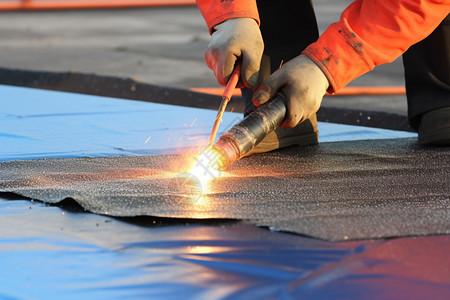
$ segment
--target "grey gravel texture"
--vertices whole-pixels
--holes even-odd
[[[334,241],[422,235],[450,234],[450,148],[425,148],[418,145],[415,139],[396,139],[327,143],[305,148],[294,147],[262,155],[255,155],[238,161],[200,193],[176,175],[187,172],[194,155],[48,159],[4,162],[0,164],[0,192],[10,192],[50,203],[57,203],[66,198],[72,198],[87,210],[95,213],[122,217],[144,215],[162,217],[204,219],[221,218],[243,220],[275,230],[286,231]]]

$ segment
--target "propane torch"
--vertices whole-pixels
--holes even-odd
[[[255,147],[263,138],[277,127],[285,117],[286,109],[284,98],[280,96],[262,105],[225,133],[214,143],[226,107],[239,80],[240,74],[240,64],[237,64],[226,86],[222,95],[222,100],[210,135],[209,142],[205,149],[199,153],[194,164],[189,173],[180,174],[174,177],[176,185],[186,190],[191,200],[196,200],[201,199],[201,195],[207,191],[210,180],[219,176],[221,171],[227,169],[230,164],[242,157]]]
[[[229,80],[222,96],[222,101],[210,136],[209,143],[210,150],[216,157],[217,168],[220,170],[226,170],[230,164],[242,157],[255,147],[263,138],[278,127],[285,117],[286,111],[286,106],[283,96],[280,94],[275,98],[267,102],[259,107],[220,137],[218,141],[214,143],[217,132],[224,112],[227,104],[230,99],[232,92],[235,88],[240,76],[240,65],[238,63]]]
[[[235,125],[219,138],[219,140],[213,145],[212,149],[220,158],[217,159],[219,171],[227,169],[230,164],[241,158],[251,150],[266,136],[278,127],[285,117],[286,111],[286,107],[284,99],[280,94],[279,96],[260,106],[241,121]]]

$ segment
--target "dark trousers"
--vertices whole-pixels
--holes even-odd
[[[420,42],[410,47],[403,55],[403,60],[405,72],[405,77],[408,105],[408,114],[411,126],[416,129],[420,124],[420,117],[425,112],[444,107],[450,106],[450,15],[448,15],[434,31],[426,38]]]
[[[420,122],[420,116],[425,112],[450,105],[450,17],[448,16],[431,35],[422,41],[412,46],[403,56],[408,104],[408,114],[412,127],[417,129]],[[257,0],[261,23],[261,30],[265,45],[264,55],[261,66],[260,83],[283,63],[301,54],[304,49],[318,38],[318,29],[314,11],[310,0]],[[242,93],[245,104],[245,112],[249,113],[254,107],[251,101],[253,91],[243,88]]]
[[[279,68],[281,64],[297,56],[310,44],[317,40],[319,34],[315,14],[310,0],[258,0],[257,3],[261,21],[260,27],[265,46],[263,60],[262,58],[259,80],[259,84],[274,71]],[[252,90],[245,88],[241,90],[245,105],[245,115],[255,109],[252,103]]]

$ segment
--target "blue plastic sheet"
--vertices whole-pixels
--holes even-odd
[[[189,148],[206,144],[214,120],[217,112],[209,110],[94,96],[0,85],[0,160],[69,157],[157,154],[173,154],[182,152]],[[366,139],[378,139],[408,137],[415,136],[414,133],[327,123],[319,123],[320,142]],[[223,133],[242,118],[242,114],[226,112],[218,134]]]
[[[118,298],[149,299],[428,299],[447,299],[450,293],[449,236],[440,236],[333,243],[286,233],[275,232],[241,222],[146,219],[118,219],[50,206],[18,197],[2,194],[0,198],[0,299],[114,299]],[[0,86],[0,160],[66,157],[176,153],[193,146],[208,135],[215,112],[164,105],[4,86]],[[356,139],[410,137],[410,133],[320,123],[321,141]],[[227,113],[221,130],[234,123],[240,115]]]
[[[450,239],[446,236],[335,243],[326,242],[285,233],[274,232],[243,223],[179,224],[152,227],[152,221],[147,221],[148,226],[138,226],[119,219],[85,213],[74,213],[39,203],[22,200],[8,201],[0,200],[0,299],[7,299],[190,299],[438,299],[444,299],[449,292],[449,274],[448,251]]]

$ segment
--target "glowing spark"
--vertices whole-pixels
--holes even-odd
[[[194,127],[193,126],[197,120],[197,118],[195,118],[191,124],[190,127]]]
[[[235,107],[233,106],[231,109],[230,113],[232,113],[234,111]]]
[[[186,139],[191,140],[196,140],[200,138],[201,137],[196,136],[198,137],[189,137]]]
[[[203,189],[207,188],[211,180],[220,176],[220,161],[222,157],[220,153],[216,149],[207,148],[199,154],[195,163],[189,174],[193,175],[200,183],[202,188]]]
[[[145,144],[150,140],[151,136],[149,136],[145,142]]]
[[[212,189],[212,180],[220,176],[222,168],[221,167],[225,164],[222,160],[226,159],[223,154],[219,149],[208,146],[191,161],[191,168],[189,173],[183,173],[176,176],[174,181],[180,190],[184,191],[183,193],[187,196],[191,204],[195,204],[197,208],[201,210],[204,205],[206,210],[209,202],[204,202],[208,199],[207,195],[211,193]]]

